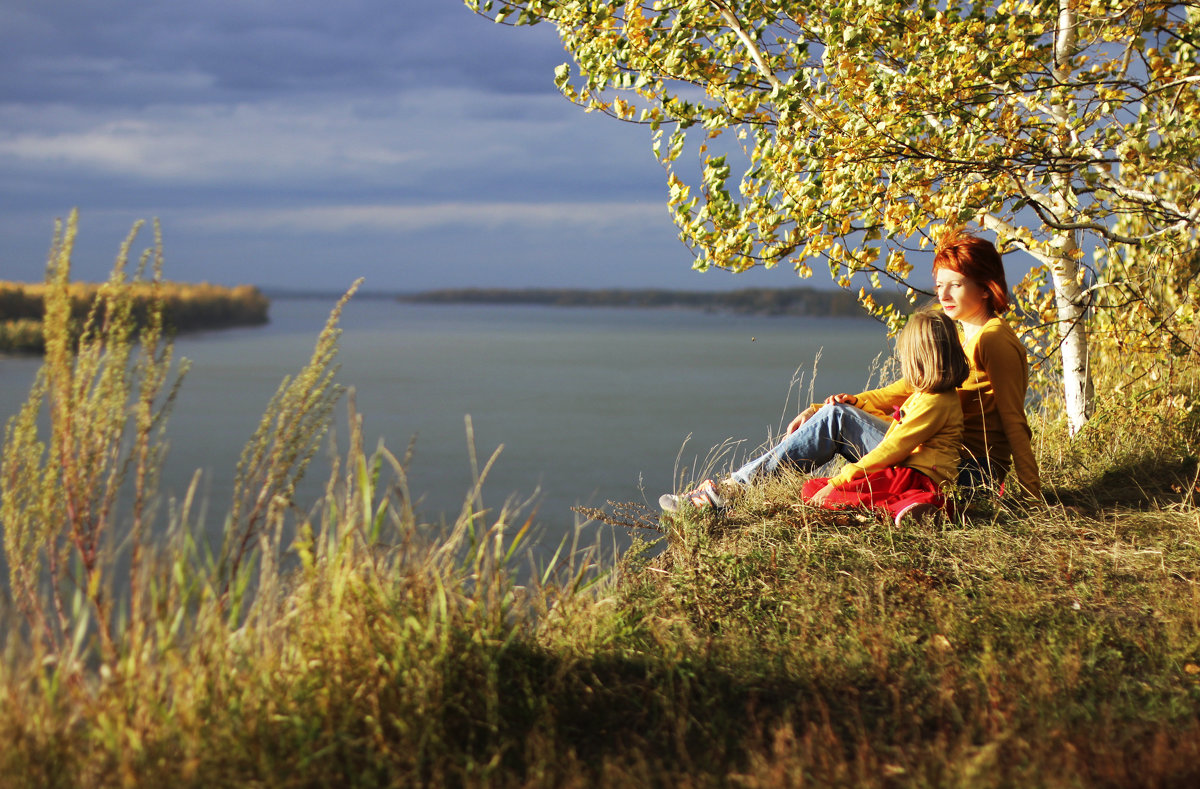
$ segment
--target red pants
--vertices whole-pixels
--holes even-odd
[[[930,505],[945,509],[947,502],[936,484],[927,476],[913,469],[905,467],[890,467],[869,474],[846,483],[833,490],[820,506],[829,509],[839,509],[854,507],[880,510],[894,519],[902,512],[915,505]],[[802,499],[807,502],[828,483],[828,478],[812,478],[802,487]]]

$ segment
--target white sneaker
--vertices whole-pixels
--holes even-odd
[[[684,494],[665,494],[659,498],[659,506],[664,512],[675,513],[680,509],[684,502],[690,502],[696,509],[703,509],[709,507],[722,508],[727,501],[718,493],[716,483],[709,479],[702,482],[696,489]]]
[[[918,502],[908,505],[895,515],[894,522],[897,527],[901,526],[902,519],[908,517],[917,518],[927,513],[935,511],[937,509],[936,505],[929,503]]]

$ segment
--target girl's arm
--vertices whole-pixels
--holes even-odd
[[[919,395],[905,400],[902,408],[903,414],[901,421],[890,429],[880,444],[857,462],[848,464],[828,482],[835,487],[880,469],[898,465],[905,460],[921,445],[945,428],[948,420],[947,409],[938,406],[939,397],[935,395]],[[957,406],[957,394],[952,405]]]
[[[914,391],[907,381],[901,379],[885,387],[856,394],[839,393],[827,397],[823,403],[815,403],[811,405],[789,423],[787,430],[789,434],[795,431],[814,415],[824,405],[839,403],[855,406],[878,417],[891,418],[895,409],[901,406]]]
[[[902,378],[897,381],[884,387],[859,393],[855,396],[855,405],[870,413],[887,418],[892,418],[894,409],[902,405],[913,394],[914,390],[906,380]]]
[[[788,435],[793,432],[814,416],[824,406],[834,404],[844,404],[856,407],[878,416],[884,416],[883,412],[874,408],[864,406],[860,398],[864,396],[845,393],[838,393],[828,397],[821,403],[815,403],[811,405],[789,423],[787,430]]]

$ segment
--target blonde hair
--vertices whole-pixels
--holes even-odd
[[[915,390],[934,393],[948,391],[960,387],[970,374],[970,366],[959,340],[955,323],[941,311],[923,310],[912,315],[897,339],[897,351],[903,376]]]

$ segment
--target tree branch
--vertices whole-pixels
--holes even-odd
[[[761,51],[754,41],[744,29],[731,10],[718,0],[712,0],[713,4],[718,10],[722,17],[742,43],[759,70],[775,90],[782,88],[782,83],[770,67]]]

